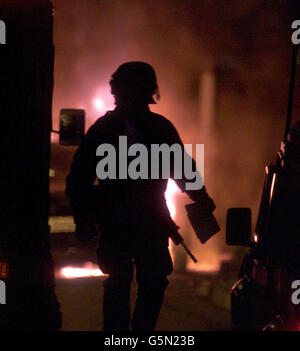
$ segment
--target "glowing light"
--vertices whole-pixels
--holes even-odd
[[[8,278],[8,264],[5,262],[0,262],[0,278],[3,279]]]
[[[212,263],[206,262],[194,264],[192,261],[188,261],[187,264],[186,268],[188,271],[195,272],[200,272],[215,273],[219,271],[220,270],[221,262],[210,262]]]
[[[72,216],[50,216],[49,219],[49,224],[51,228],[51,233],[74,233],[75,229],[75,226],[74,221]]]
[[[167,188],[165,194],[165,196],[168,208],[172,219],[174,219],[176,214],[175,200],[174,199],[177,193],[179,193],[180,190],[176,184],[174,180],[170,179],[169,178]]]
[[[258,236],[255,232],[254,237],[254,242],[257,243],[258,241]]]
[[[94,98],[93,103],[94,108],[100,113],[105,111],[105,106],[104,101],[100,98]]]
[[[270,194],[270,203],[271,203],[273,196],[274,187],[276,178],[276,173],[274,173],[272,179],[271,189]]]
[[[60,274],[63,278],[70,279],[88,277],[106,276],[98,267],[98,266],[90,262],[86,262],[88,263],[85,263],[84,267],[77,267],[69,266],[65,267],[60,270]]]
[[[210,253],[210,257],[204,257],[203,260],[195,264],[189,257],[186,266],[186,270],[191,272],[206,273],[217,273],[221,268],[222,263],[227,261],[227,262],[232,260],[232,255],[229,253],[224,253],[222,254],[211,251]]]

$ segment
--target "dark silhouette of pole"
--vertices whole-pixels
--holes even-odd
[[[5,280],[7,288],[6,295],[6,305],[0,305],[0,330],[59,330],[61,323],[59,307],[54,290],[54,268],[50,251],[50,232],[48,224],[49,208],[49,171],[53,78],[54,49],[52,41],[53,21],[53,4],[47,0],[0,0],[0,19],[6,23],[6,45],[0,45],[0,111],[1,121],[4,125],[2,131],[4,144],[5,158],[1,160],[5,166],[1,172],[3,189],[1,201],[0,264],[8,268]]]

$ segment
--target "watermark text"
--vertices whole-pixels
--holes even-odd
[[[101,160],[97,163],[96,170],[97,177],[101,180],[110,179],[167,179],[172,178],[182,183],[186,190],[198,190],[202,188],[204,181],[204,144],[196,144],[196,149],[195,162],[192,157],[193,149],[191,144],[181,145],[177,143],[171,145],[165,144],[153,144],[147,147],[144,144],[138,143],[133,144],[128,147],[127,136],[119,136],[118,153],[114,145],[107,143],[100,144],[97,148],[96,152],[96,156],[100,156]]]
[[[6,44],[6,25],[4,21],[2,20],[0,20],[0,44]]]
[[[294,291],[295,288],[295,290],[292,294],[291,299],[293,304],[297,305],[300,304],[300,280],[295,280],[294,282],[293,280],[291,287]]]
[[[296,29],[297,30],[293,31],[291,39],[293,44],[298,45],[300,42],[300,20],[297,20],[293,21],[292,25],[292,29]]]
[[[4,281],[0,280],[0,304],[6,304],[6,285]]]

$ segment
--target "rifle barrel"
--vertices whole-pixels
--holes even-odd
[[[191,258],[194,262],[195,263],[197,263],[197,260],[194,256],[186,246],[183,241],[181,244],[183,246],[187,253]]]

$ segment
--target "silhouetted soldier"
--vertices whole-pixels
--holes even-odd
[[[110,275],[104,283],[104,299],[103,303],[104,323],[103,330],[130,330],[130,290],[135,268],[138,287],[138,294],[131,322],[131,330],[154,330],[168,282],[167,277],[173,270],[172,262],[168,248],[168,236],[177,229],[170,216],[164,195],[168,179],[111,179],[99,180],[96,205],[92,186],[96,178],[96,167],[100,157],[95,157],[98,145],[105,143],[113,145],[117,151],[117,169],[119,164],[118,153],[119,135],[127,136],[129,146],[135,143],[144,144],[149,151],[151,144],[182,144],[179,135],[171,122],[162,116],[151,112],[147,104],[155,103],[153,95],[159,96],[155,72],[151,66],[142,62],[131,62],[121,65],[113,75],[110,82],[111,91],[115,98],[116,108],[97,120],[87,133],[76,153],[67,182],[67,195],[70,197],[76,226],[76,236],[83,241],[97,234],[95,222],[100,225],[101,235],[97,252],[99,266],[103,272]],[[175,179],[181,190],[185,192],[206,211],[213,211],[215,207],[212,199],[207,196],[206,189],[186,191],[185,185],[188,180],[184,179]]]

